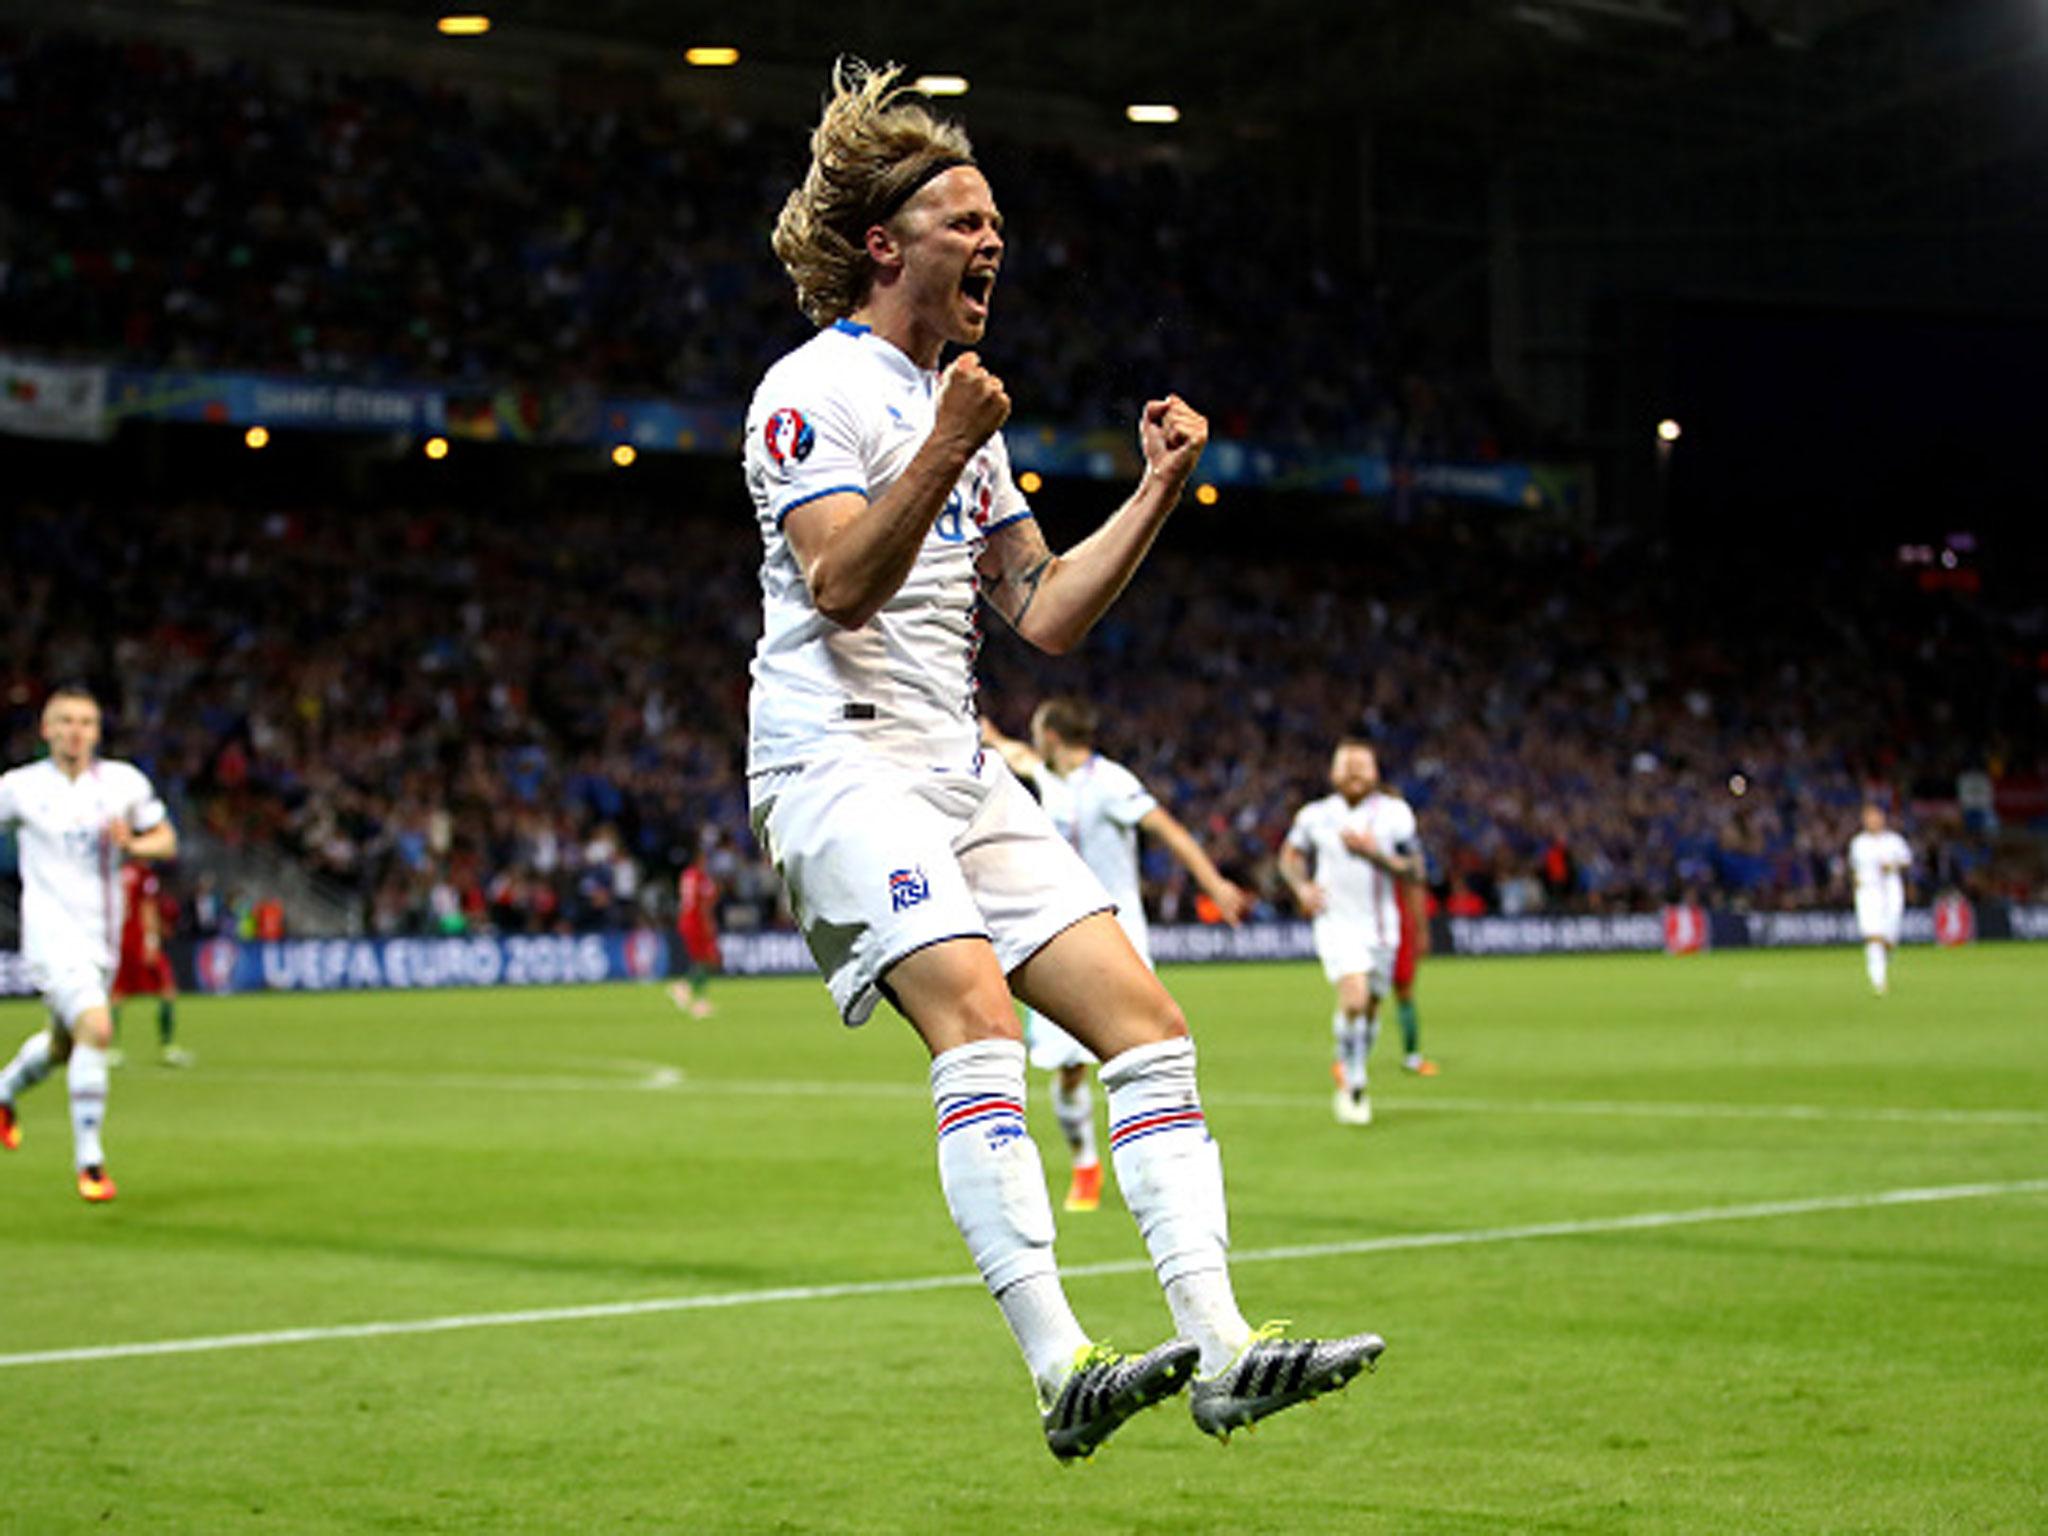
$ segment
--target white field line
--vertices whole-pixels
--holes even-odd
[[[622,1074],[458,1074],[221,1068],[178,1080],[198,1085],[203,1079],[344,1089],[557,1092],[625,1092],[674,1091],[715,1096],[876,1099],[925,1098],[929,1092],[923,1083],[838,1080],[757,1080],[690,1077],[680,1068],[652,1063],[618,1062]],[[2048,1126],[2048,1110],[1984,1108],[1574,1100],[1458,1097],[1421,1089],[1375,1106],[1394,1117],[1416,1111],[1534,1116],[1887,1123],[1941,1125]],[[1327,1108],[1328,1094],[1236,1092],[1226,1089],[1203,1094],[1208,1103],[1223,1107],[1279,1109]]]
[[[597,1320],[787,1303],[817,1302],[980,1287],[980,1277],[968,1272],[892,1280],[784,1287],[641,1300],[93,1346],[0,1355],[0,1369],[263,1348],[294,1344]],[[1231,1256],[1234,1266],[1345,1257],[1406,1250],[1482,1245],[1559,1237],[1573,1237],[2048,1193],[2048,1178],[1916,1188],[1457,1231],[1394,1235],[1343,1242],[1276,1247],[1239,1252]],[[1151,1271],[1147,1259],[1065,1267],[1066,1278],[1132,1275]]]

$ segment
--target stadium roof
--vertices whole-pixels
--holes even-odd
[[[744,7],[684,0],[426,0],[182,0],[175,8],[133,0],[90,0],[72,14],[82,24],[127,14],[146,30],[219,28],[244,46],[256,30],[281,43],[292,31],[342,33],[352,45],[411,50],[444,11],[486,11],[494,24],[483,50],[679,67],[685,45],[719,43],[738,47],[748,92],[776,79],[815,100],[827,62],[841,51],[969,78],[978,120],[990,103],[1038,103],[1054,125],[1087,107],[1116,112],[1132,100],[1180,103],[1189,131],[1270,134],[1364,120],[1429,121],[1517,140],[1589,119],[1604,130],[1683,112],[1729,134],[1770,134],[1803,115],[1836,110],[1869,85],[1872,56],[1895,49],[1878,19],[1970,9],[1922,0],[1359,0],[1242,0],[1222,6],[1186,0],[1038,0],[1018,6],[932,4],[930,0],[871,0],[836,8],[805,0],[757,0]],[[48,5],[0,0],[0,12],[50,22]]]

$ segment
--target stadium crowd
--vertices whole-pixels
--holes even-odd
[[[412,82],[202,62],[175,49],[54,32],[0,39],[0,346],[184,368],[238,368],[591,395],[649,393],[709,403],[743,402],[763,364],[807,333],[765,242],[778,205],[804,166],[803,134],[660,102],[621,110],[550,109]],[[1337,242],[1303,239],[1285,187],[1248,168],[1205,162],[1200,196],[1188,195],[1189,168],[1159,157],[1119,159],[990,138],[979,143],[1015,234],[987,357],[1037,419],[1121,433],[1162,376],[1193,398],[1229,401],[1216,426],[1225,436],[1425,458],[1493,457],[1510,416],[1489,384],[1419,352],[1389,325],[1386,299],[1369,277],[1331,265]]]
[[[1949,800],[1960,771],[2039,772],[2039,700],[1989,611],[1855,578],[1828,602],[1706,596],[1651,550],[1430,521],[1403,530],[1325,512],[1300,553],[1249,553],[1217,518],[1166,544],[1080,654],[1049,662],[998,628],[983,650],[984,705],[1012,733],[1045,694],[1082,691],[1102,707],[1105,751],[1129,764],[1208,844],[1223,867],[1284,910],[1271,862],[1295,808],[1317,793],[1335,736],[1362,730],[1418,808],[1438,899],[1460,911],[1605,910],[1650,907],[1680,895],[1758,908],[1843,901],[1841,856],[1861,798]],[[706,835],[735,920],[775,922],[776,883],[748,837],[741,772],[758,541],[735,488],[729,504],[680,510],[607,496],[518,515],[440,505],[268,510],[209,501],[123,511],[30,504],[9,525],[0,588],[5,744],[10,762],[32,755],[39,690],[50,678],[92,678],[109,695],[109,750],[141,761],[197,824],[227,843],[280,849],[350,895],[368,932],[530,931],[625,924],[666,908],[675,874]],[[1981,824],[1907,816],[1929,883],[1999,894],[2037,894],[2045,875]],[[1165,858],[1148,871],[1160,913],[1188,917],[1191,899]]]

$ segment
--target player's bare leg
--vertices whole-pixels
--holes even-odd
[[[1111,1150],[1121,1193],[1146,1243],[1180,1334],[1200,1347],[1200,1370],[1191,1403],[1198,1426],[1219,1437],[1284,1407],[1342,1385],[1377,1358],[1383,1343],[1371,1334],[1326,1344],[1284,1341],[1273,1328],[1252,1330],[1237,1306],[1227,1265],[1228,1221],[1220,1158],[1199,1103],[1193,1047],[1183,1014],[1112,917],[1099,913],[1065,930],[1010,976],[1016,995],[1070,1031],[1102,1059],[1101,1079],[1108,1094]]]
[[[1075,1319],[1059,1279],[1053,1252],[1054,1223],[1042,1166],[1025,1126],[1026,1059],[1020,1027],[992,946],[978,937],[931,944],[899,962],[885,976],[885,988],[928,1046],[937,1129],[940,1178],[949,1208],[1037,1383],[1047,1444],[1061,1460],[1089,1454],[1132,1415],[1182,1389],[1194,1370],[1195,1350],[1177,1340],[1134,1359],[1092,1342]]]

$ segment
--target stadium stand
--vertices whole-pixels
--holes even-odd
[[[1821,604],[1760,592],[1731,628],[1727,594],[1697,594],[1653,549],[1495,531],[1469,521],[1344,528],[1325,521],[1314,559],[1207,548],[1227,524],[1164,550],[1081,654],[1051,664],[1002,633],[983,649],[985,698],[1011,730],[1045,693],[1081,690],[1103,706],[1107,749],[1141,773],[1238,874],[1277,896],[1270,863],[1294,807],[1317,790],[1330,742],[1346,729],[1371,734],[1419,810],[1441,896],[1456,884],[1496,911],[1642,909],[1682,895],[1761,910],[1841,901],[1844,832],[1864,795],[1953,804],[1958,773],[1989,767],[2016,784],[2038,770],[2042,745],[2019,621],[1874,573]],[[210,500],[162,507],[25,507],[5,542],[6,744],[16,759],[30,755],[39,678],[82,675],[106,682],[114,737],[226,844],[276,847],[350,893],[366,932],[534,931],[623,925],[659,902],[704,827],[719,834],[718,863],[741,921],[774,922],[775,880],[751,852],[740,776],[756,538],[741,503],[684,512],[590,492],[535,519],[452,505],[254,508]],[[2042,888],[2034,846],[1947,810],[1907,820],[1938,884],[2026,897]],[[1154,894],[1171,914],[1188,899],[1162,862]],[[1808,702],[1819,693],[1841,703],[1819,719]]]
[[[0,339],[12,346],[182,367],[231,366],[363,379],[426,378],[556,389],[598,386],[728,403],[745,397],[762,363],[806,332],[764,243],[780,199],[800,169],[801,140],[706,111],[652,106],[630,112],[552,112],[390,78],[327,77],[200,61],[178,49],[54,33],[0,40],[0,174],[9,190],[11,258],[0,271]],[[1232,400],[1221,433],[1426,457],[1492,457],[1508,415],[1483,380],[1420,365],[1390,327],[1379,289],[1317,262],[1268,179],[1208,166],[1203,197],[1186,197],[1185,172],[1162,160],[1106,160],[1057,146],[985,140],[978,149],[999,180],[1016,242],[989,357],[1036,412],[1070,426],[1125,428],[1143,395],[1168,376],[1189,396]],[[1274,311],[1269,296],[1274,272],[1291,273],[1300,300]],[[1270,322],[1250,329],[1225,322],[1264,309]]]

